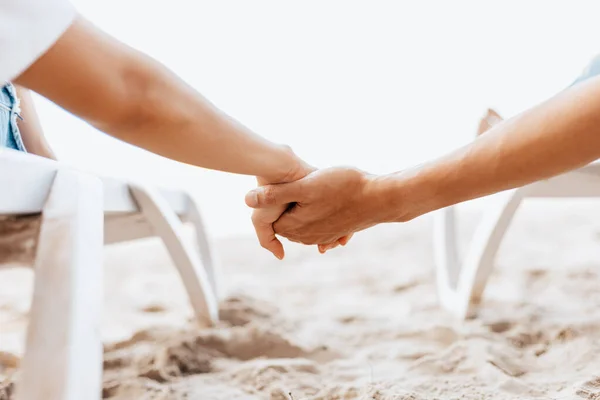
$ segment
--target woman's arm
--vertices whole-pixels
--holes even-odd
[[[18,121],[18,125],[24,145],[28,152],[40,156],[54,160],[56,160],[56,157],[45,137],[33,101],[30,91],[19,86],[16,86],[18,97],[20,98],[21,114],[23,120]]]
[[[50,49],[16,79],[17,83],[44,96],[103,131],[124,141],[177,161],[212,169],[259,176],[270,182],[292,181],[306,175],[304,164],[285,146],[274,144],[255,134],[220,111],[197,92],[156,61],[107,35],[79,16],[73,24]]]
[[[342,236],[384,222],[404,222],[434,210],[479,197],[524,185],[575,169],[600,158],[600,76],[565,90],[553,98],[509,120],[497,125],[470,144],[442,158],[411,169],[384,176],[373,176],[354,169],[338,168],[318,171],[296,182],[255,189],[247,195],[246,201],[249,206],[258,208],[297,202],[295,207],[281,216],[274,226],[277,233],[304,244],[329,244]]]

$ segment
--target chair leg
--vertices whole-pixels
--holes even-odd
[[[16,388],[16,400],[60,400],[101,399],[102,349],[99,328],[101,316],[102,294],[103,208],[102,183],[98,178],[71,171],[57,171],[42,216],[42,222],[35,264],[35,280],[25,354],[21,364],[22,372]]]
[[[188,196],[188,209],[187,218],[193,225],[195,230],[197,247],[204,268],[212,285],[215,296],[217,299],[221,299],[221,280],[218,264],[212,251],[212,247],[209,241],[209,237],[206,232],[198,203],[192,196]]]
[[[440,296],[442,304],[445,305],[445,294],[448,289],[454,289],[457,283],[460,272],[460,268],[458,264],[458,251],[456,241],[456,225],[455,227],[456,214],[454,205],[440,210],[434,214],[433,232],[435,265],[436,271],[436,281],[438,294],[444,294],[444,296]]]
[[[493,269],[493,262],[505,233],[516,211],[524,196],[524,190],[519,189],[504,192],[496,196],[498,203],[488,210],[475,233],[474,237],[464,261],[462,268],[458,266],[454,213],[454,208],[441,209],[434,222],[434,249],[436,256],[436,266],[438,290],[441,305],[462,319],[467,318],[475,311],[475,307],[480,301],[489,277]]]
[[[130,188],[133,196],[142,212],[154,229],[157,236],[161,237],[180,275],[199,323],[205,326],[212,326],[218,321],[218,305],[208,276],[196,251],[184,239],[182,222],[168,204],[157,191],[141,186],[135,185]]]

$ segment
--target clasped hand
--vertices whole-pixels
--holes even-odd
[[[348,242],[354,232],[373,226],[378,222],[371,214],[372,206],[370,199],[375,177],[353,168],[344,168],[340,167],[318,170],[300,161],[300,167],[282,182],[271,182],[264,178],[258,178],[258,187],[247,194],[245,200],[247,205],[253,208],[252,221],[261,246],[268,250],[279,259],[284,258],[284,249],[275,234],[285,237],[292,241],[310,245],[317,244],[321,253]]]

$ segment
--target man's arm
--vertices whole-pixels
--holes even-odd
[[[373,176],[354,169],[340,168],[318,171],[297,182],[259,188],[247,194],[246,201],[249,206],[258,208],[269,205],[297,202],[296,206],[282,216],[274,225],[276,233],[306,244],[329,244],[342,236],[384,222],[404,222],[434,210],[479,197],[517,187],[569,171],[600,158],[600,76],[575,86],[512,119],[499,124],[470,144],[442,158],[411,169],[384,176]]]
[[[107,35],[79,16],[73,24],[46,53],[16,79],[17,83],[44,96],[103,131],[117,138],[155,153],[181,162],[217,170],[264,177],[269,182],[289,181],[305,175],[302,164],[287,147],[274,144],[255,134],[220,111],[193,89],[156,61]]]
[[[600,158],[600,76],[570,88],[541,104],[511,119],[497,125],[470,144],[440,159],[406,171],[390,176],[390,182],[385,183],[385,177],[380,181],[382,193],[396,211],[381,217],[384,221],[405,221],[434,210],[483,196],[518,187],[555,176],[580,167]],[[401,190],[411,206],[400,206],[397,195]]]
[[[27,89],[16,86],[17,92],[20,101],[22,121],[18,121],[19,129],[26,149],[29,152],[36,155],[54,160],[57,159],[49,144],[46,139],[37,114],[30,91]]]

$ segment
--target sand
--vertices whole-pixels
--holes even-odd
[[[434,283],[430,217],[425,217],[407,224],[381,226],[357,235],[347,247],[320,256],[314,248],[289,245],[286,261],[281,263],[259,248],[252,237],[221,240],[214,244],[221,260],[227,296],[220,306],[222,322],[216,329],[197,329],[177,275],[159,241],[151,240],[106,249],[106,292],[103,334],[105,341],[104,399],[288,400],[316,399],[600,399],[600,202],[551,201],[531,201],[520,210],[501,250],[478,317],[465,322],[457,321],[438,307]],[[18,371],[31,288],[31,272],[24,269],[0,271],[0,399],[10,398],[11,383]],[[468,205],[460,210],[465,222],[460,231],[461,243],[469,241],[479,214]]]

